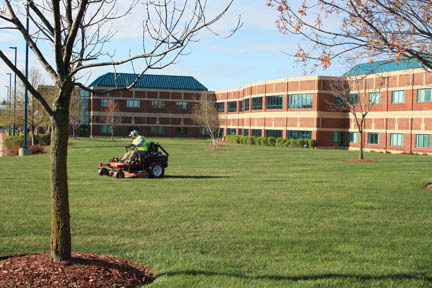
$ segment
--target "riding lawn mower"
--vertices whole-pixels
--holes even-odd
[[[144,178],[142,177],[158,178],[163,177],[165,170],[168,166],[168,157],[169,155],[165,149],[160,144],[152,142],[147,143],[148,151],[138,151],[134,145],[125,146],[127,152],[136,150],[138,153],[138,157],[129,163],[125,163],[115,157],[110,159],[109,163],[100,163],[99,165],[98,174],[102,176],[105,175],[117,178]]]

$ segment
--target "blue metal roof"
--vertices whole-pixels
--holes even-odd
[[[162,75],[144,74],[133,88],[165,89],[174,90],[185,90],[204,91],[208,91],[208,89],[193,77],[189,76],[180,76]],[[89,87],[125,87],[133,82],[139,74],[119,73],[106,73],[98,78],[89,85]]]
[[[359,64],[355,66],[342,76],[357,76],[366,74],[370,74],[388,72],[400,71],[414,69],[423,68],[423,66],[417,61],[413,59],[401,59],[398,64],[393,60],[376,61],[371,64],[369,63],[365,63]]]

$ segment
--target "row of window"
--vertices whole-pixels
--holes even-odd
[[[307,109],[312,108],[312,102],[313,94],[294,94],[289,96],[288,108],[293,109]],[[245,99],[238,102],[239,108],[239,112],[252,110],[262,110],[263,106],[263,101],[262,97],[257,97],[250,99]],[[266,96],[266,110],[274,110],[283,109],[283,103],[284,95],[277,95],[275,96]],[[229,101],[227,104],[227,112],[237,112],[237,101]],[[224,102],[218,102],[217,105],[217,112],[225,112]]]
[[[154,100],[153,102],[152,100],[152,108],[155,109],[165,109],[166,107],[165,101]],[[126,103],[126,107],[129,108],[140,108],[140,100],[127,100]],[[177,101],[176,104],[176,109],[181,110],[187,110],[189,107],[189,103],[185,101]],[[102,99],[101,102],[101,107],[104,108],[108,107],[109,105],[110,100],[113,101],[115,100],[107,99]]]
[[[158,126],[155,126],[151,127],[151,135],[154,136],[164,136],[165,134],[165,127]],[[176,127],[175,130],[176,135],[180,136],[184,136],[188,135],[188,131],[189,132],[187,127]],[[113,129],[111,125],[102,125],[101,128],[101,133],[106,134],[111,134]],[[207,133],[205,128],[200,128],[200,134],[202,135],[206,135],[209,133]]]
[[[431,135],[425,134],[416,134],[416,148],[430,148],[430,141]],[[390,133],[390,146],[397,147],[403,147],[403,134],[399,133]],[[369,145],[379,145],[379,133],[367,133],[367,140]],[[358,133],[349,133],[349,140],[350,144],[358,144]],[[341,140],[335,142],[335,138],[342,136],[335,136],[336,134],[340,134],[343,132],[333,132],[333,142],[336,143],[340,142]]]
[[[424,89],[417,89],[417,103],[428,103],[432,102],[432,88],[428,88]],[[392,104],[401,104],[405,103],[405,91],[401,90],[397,91],[392,91]],[[370,92],[369,95],[369,104],[380,104],[381,92]],[[359,104],[359,98],[358,94],[350,94],[350,103],[355,104]],[[334,104],[342,104],[342,100],[338,96],[334,96]]]
[[[312,132],[310,131],[304,131],[288,130],[287,138],[302,139],[311,139],[312,137]],[[269,137],[282,138],[283,134],[283,130],[265,130],[264,133],[265,137]],[[259,137],[263,136],[262,129],[251,129],[251,136]],[[249,129],[238,129],[238,135],[249,136]],[[227,135],[232,135],[236,134],[236,129],[234,128],[227,128]]]

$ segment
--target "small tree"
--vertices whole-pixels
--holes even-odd
[[[114,99],[109,99],[108,104],[103,110],[104,115],[102,118],[102,120],[106,125],[111,126],[111,141],[113,141],[113,139],[115,123],[120,123],[121,121],[121,117],[119,114],[120,110],[117,102],[116,104]]]
[[[54,262],[71,262],[71,244],[68,179],[67,174],[67,148],[69,136],[70,104],[73,88],[78,87],[89,89],[77,80],[84,74],[95,68],[110,67],[114,68],[129,63],[133,70],[139,60],[142,65],[137,77],[131,81],[127,87],[116,87],[112,90],[127,90],[133,88],[143,75],[150,70],[159,70],[173,64],[195,38],[200,31],[209,29],[223,17],[231,6],[234,0],[229,0],[220,11],[211,11],[213,17],[209,16],[207,0],[178,1],[162,0],[129,1],[109,0],[83,0],[77,1],[67,0],[21,1],[3,0],[0,9],[0,17],[1,29],[16,31],[29,46],[41,66],[48,74],[56,87],[56,94],[51,106],[6,55],[0,48],[0,59],[12,70],[44,108],[50,119],[51,142],[50,149],[51,213],[51,257]],[[142,3],[144,11],[142,27],[141,51],[131,51],[127,56],[115,55],[113,47],[108,47],[115,33],[109,28],[115,26],[119,20],[130,21],[129,15]],[[25,19],[32,22],[32,32],[26,29]],[[30,17],[24,19],[21,15],[26,9]],[[240,23],[232,29],[232,34],[239,28]]]
[[[70,108],[70,117],[69,121],[72,128],[72,132],[74,140],[76,137],[76,133],[75,135],[76,129],[80,127],[81,121],[81,117],[83,110],[81,106],[80,98],[79,89],[74,89],[74,90],[71,97]]]
[[[199,102],[194,106],[192,111],[193,115],[193,120],[196,124],[201,126],[205,128],[212,141],[213,150],[218,147],[219,139],[219,131],[220,125],[216,103],[215,95],[210,95],[202,94],[200,97]]]
[[[367,84],[368,73],[367,75],[344,77],[336,79],[330,82],[330,89],[334,94],[334,99],[328,100],[327,102],[334,110],[341,111],[345,111],[351,113],[355,121],[356,127],[358,131],[360,139],[359,152],[359,159],[364,159],[364,155],[363,151],[364,147],[364,133],[365,121],[368,114],[373,108],[373,107],[377,102],[377,98],[379,94],[375,94],[369,95]],[[385,78],[377,75],[377,80],[376,85],[380,89],[384,86]],[[358,94],[352,94],[353,90],[358,92]],[[375,88],[374,92],[377,92]]]

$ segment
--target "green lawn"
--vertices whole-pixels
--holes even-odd
[[[164,179],[118,179],[97,175],[98,163],[123,154],[127,139],[111,143],[108,139],[80,140],[71,141],[68,158],[73,253],[93,253],[117,256],[150,267],[157,278],[149,287],[432,287],[432,191],[423,189],[423,184],[432,180],[431,157],[421,156],[365,153],[374,163],[347,163],[347,159],[357,158],[357,152],[329,150],[295,149],[236,145],[225,145],[226,151],[205,151],[209,142],[202,140],[170,139],[152,139],[160,142],[170,154],[169,165]],[[48,252],[50,223],[49,154],[29,157],[0,157],[0,256],[9,255]]]

